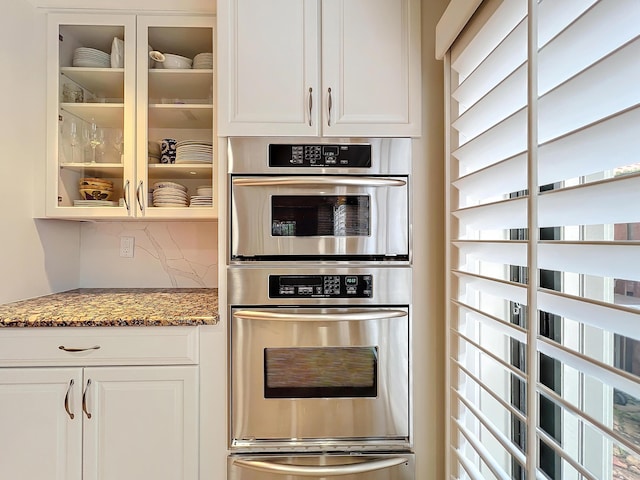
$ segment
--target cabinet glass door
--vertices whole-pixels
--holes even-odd
[[[130,215],[130,184],[133,173],[133,122],[135,47],[134,17],[113,16],[61,15],[51,17],[50,30],[56,49],[49,54],[55,80],[50,88],[57,88],[57,95],[53,95],[57,114],[56,146],[49,149],[57,155],[55,161],[48,162],[49,167],[48,184],[50,189],[47,193],[47,214],[53,216],[86,217],[111,217]]]
[[[138,124],[136,204],[139,216],[170,218],[213,218],[215,214],[213,196],[215,154],[214,123],[214,24],[215,18],[206,16],[190,17],[173,16],[169,17],[139,16],[138,21]]]

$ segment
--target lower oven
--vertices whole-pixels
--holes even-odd
[[[320,452],[324,453],[405,452],[411,450],[411,356],[410,267],[311,267],[288,268],[240,267],[228,269],[228,286],[230,330],[230,446],[233,453],[263,453]],[[325,458],[310,457],[310,469],[314,461],[331,462],[344,466],[338,455]],[[364,476],[368,479],[406,478],[402,476]],[[354,471],[362,467],[362,459],[351,459],[361,467],[350,466]],[[336,466],[332,471],[349,471]]]

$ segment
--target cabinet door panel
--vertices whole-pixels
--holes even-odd
[[[91,380],[86,395],[87,410],[92,418],[84,417],[84,480],[136,480],[144,478],[159,480],[197,479],[197,417],[198,413],[197,390],[197,367],[166,366],[162,367],[133,367],[85,368],[85,385]]]
[[[329,88],[331,91],[331,116],[323,121],[323,133],[327,135],[358,135],[403,136],[419,134],[420,86],[419,2],[412,0],[322,0],[322,80],[325,112],[328,117]]]
[[[226,66],[228,70],[220,72],[220,99],[222,116],[219,127],[220,135],[318,134],[319,83],[318,26],[318,0],[293,1],[289,0],[240,0],[231,2],[220,2],[224,11],[218,16],[229,19],[219,26],[221,35],[220,64]]]
[[[23,369],[5,368],[0,370],[0,478],[16,480],[80,480],[82,471],[82,419],[80,412],[81,369],[59,369],[55,368],[39,369]],[[72,420],[65,409],[65,397],[67,397],[67,407],[74,417]]]

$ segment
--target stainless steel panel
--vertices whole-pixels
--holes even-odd
[[[342,480],[413,480],[415,476],[415,459],[413,454],[407,453],[388,455],[363,454],[359,455],[316,455],[282,456],[277,455],[237,456],[233,455],[228,458],[228,480],[301,480],[335,478]]]
[[[303,137],[235,137],[228,140],[228,172],[234,174],[273,174],[280,175],[311,174],[342,175],[346,174],[371,175],[408,175],[411,171],[411,139],[407,138],[337,138]],[[280,168],[268,167],[268,144],[370,144],[372,153],[372,166],[368,168],[344,168],[332,167],[300,168],[292,167]]]
[[[231,186],[230,217],[231,257],[290,256],[308,256],[319,257],[342,256],[409,256],[409,195],[406,177],[322,177],[316,176],[294,177],[254,177],[234,177]],[[273,236],[272,231],[272,199],[278,196],[364,196],[369,198],[369,234],[348,236]]]
[[[303,445],[306,449],[315,447],[324,450],[344,450],[360,446],[384,446],[390,449],[409,449],[409,310],[407,306],[390,307],[326,308],[235,308],[231,310],[231,449],[247,449],[270,446],[294,449]],[[308,349],[312,347],[377,347],[377,393],[371,397],[289,398],[265,398],[265,349],[290,348]],[[339,317],[345,315],[356,315],[357,321]]]
[[[280,263],[267,266],[262,265],[250,266],[230,266],[227,270],[227,299],[230,306],[292,305],[325,306],[348,303],[350,305],[411,305],[411,284],[412,275],[411,268],[407,266],[351,266],[347,265],[339,266],[333,265],[301,266],[291,263],[285,267]],[[373,296],[369,298],[352,298],[346,299],[324,298],[269,298],[268,283],[268,275],[373,275]]]

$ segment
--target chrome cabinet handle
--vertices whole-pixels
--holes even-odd
[[[74,381],[75,380],[71,379],[65,396],[64,402],[64,406],[65,410],[69,417],[73,420],[75,416],[70,410],[69,405],[69,397],[71,389],[74,385]]]
[[[354,464],[329,466],[288,465],[266,461],[235,459],[232,462],[237,465],[259,471],[274,473],[285,475],[315,476],[319,477],[358,474],[389,468],[408,462],[407,457],[391,457]]]
[[[90,419],[92,415],[91,414],[87,409],[86,398],[87,400],[87,395],[89,388],[91,384],[91,379],[88,379],[87,382],[85,389],[83,393],[82,402],[82,409],[86,415],[88,419]]]
[[[328,91],[328,121],[327,123],[329,127],[331,126],[331,122],[332,102],[332,90],[329,86]]]
[[[139,207],[141,212],[144,212],[144,203],[141,197],[140,193],[143,186],[143,181],[140,181],[138,186],[136,190],[136,196]]]
[[[312,109],[313,105],[312,92],[312,87],[309,87],[309,97],[308,101],[309,111],[309,126],[312,126]]]
[[[60,345],[58,348],[61,350],[68,352],[80,352],[92,350],[97,350],[101,348],[99,345],[91,346],[93,347],[79,348],[65,347],[64,345]]]
[[[237,178],[233,179],[233,186],[293,186],[291,187],[338,186],[373,187],[383,187],[404,186],[407,182],[401,179],[389,178],[367,177],[348,177],[330,176],[326,177],[318,176],[305,176],[301,177],[280,177],[262,178],[258,177],[252,178]]]
[[[130,212],[129,193],[130,180],[126,180],[124,187],[124,193],[123,197],[125,205],[126,208],[128,213]]]
[[[233,314],[234,317],[248,320],[269,320],[292,321],[346,321],[369,320],[375,320],[404,317],[408,315],[407,311],[399,310],[374,310],[358,311],[350,313],[329,313],[325,312],[311,313],[289,313],[269,311],[239,310]]]

